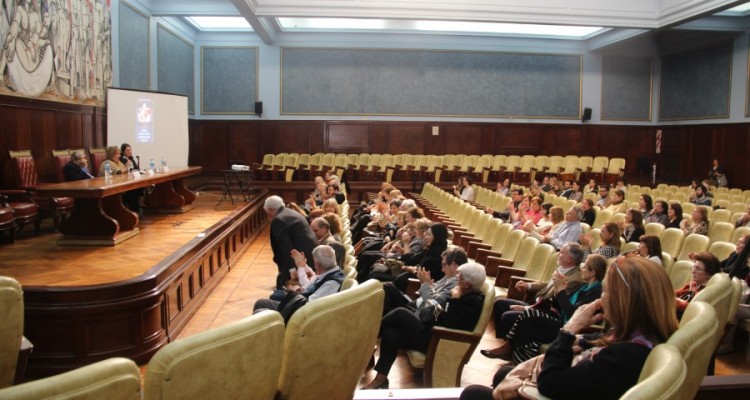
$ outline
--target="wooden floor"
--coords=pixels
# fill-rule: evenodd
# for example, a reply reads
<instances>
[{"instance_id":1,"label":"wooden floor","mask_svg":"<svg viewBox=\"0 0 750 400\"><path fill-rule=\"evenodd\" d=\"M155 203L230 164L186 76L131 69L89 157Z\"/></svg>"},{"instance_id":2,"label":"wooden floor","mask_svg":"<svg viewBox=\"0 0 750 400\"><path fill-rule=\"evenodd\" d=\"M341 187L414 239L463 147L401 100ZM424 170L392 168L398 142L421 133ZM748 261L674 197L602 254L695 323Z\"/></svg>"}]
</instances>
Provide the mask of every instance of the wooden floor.
<instances>
[{"instance_id":1,"label":"wooden floor","mask_svg":"<svg viewBox=\"0 0 750 400\"><path fill-rule=\"evenodd\" d=\"M15 244L0 244L0 275L11 276L26 286L80 286L101 284L125 280L141 275L194 237L220 220L237 207L227 200L215 208L220 196L216 193L198 191L194 209L184 214L150 214L146 212L139 225L139 235L116 246L58 246L55 240L62 235L53 231L51 219L44 219L40 236L33 236L33 226L27 226L19 233Z\"/></svg>"},{"instance_id":2,"label":"wooden floor","mask_svg":"<svg viewBox=\"0 0 750 400\"><path fill-rule=\"evenodd\" d=\"M196 201L197 208L184 215L146 215L141 222L140 235L116 247L65 247L56 245L50 222L45 222L42 235L33 238L32 229L27 227L14 245L0 243L0 275L11 275L25 285L88 285L126 279L141 274L196 235L223 217L235 207L229 202L224 202L218 209L214 207L219 198L218 193L200 192ZM191 320L178 337L185 337L241 319L251 314L254 302L269 295L275 283L276 267L273 262L267 227L250 246ZM719 356L717 363L717 375L750 374L750 354L747 335L742 335L735 340L736 351L729 355ZM462 386L473 384L489 385L493 375L502 362L485 358L476 351L463 372ZM389 376L391 388L410 388L421 387L421 383L404 356L398 359ZM478 349L495 347L494 331L491 323ZM363 382L371 380L375 372L369 370L363 377Z\"/></svg>"}]
</instances>

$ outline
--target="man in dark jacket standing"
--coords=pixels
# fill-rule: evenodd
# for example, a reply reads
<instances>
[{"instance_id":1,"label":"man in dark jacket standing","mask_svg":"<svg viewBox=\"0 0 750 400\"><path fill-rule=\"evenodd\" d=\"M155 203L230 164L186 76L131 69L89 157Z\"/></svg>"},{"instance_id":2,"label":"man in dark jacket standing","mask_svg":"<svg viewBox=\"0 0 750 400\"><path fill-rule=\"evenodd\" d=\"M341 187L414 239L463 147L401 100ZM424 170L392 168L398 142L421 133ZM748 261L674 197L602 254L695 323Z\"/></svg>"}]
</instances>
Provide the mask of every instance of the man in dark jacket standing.
<instances>
[{"instance_id":1,"label":"man in dark jacket standing","mask_svg":"<svg viewBox=\"0 0 750 400\"><path fill-rule=\"evenodd\" d=\"M290 252L295 249L303 253L308 260L313 260L312 251L318 244L317 240L306 219L297 212L286 208L282 199L278 196L271 196L264 202L264 209L271 220L271 226L270 230L271 244L274 255L273 259L279 270L276 281L276 289L282 289L284 285L291 277L291 272L296 270L295 264Z\"/></svg>"}]
</instances>

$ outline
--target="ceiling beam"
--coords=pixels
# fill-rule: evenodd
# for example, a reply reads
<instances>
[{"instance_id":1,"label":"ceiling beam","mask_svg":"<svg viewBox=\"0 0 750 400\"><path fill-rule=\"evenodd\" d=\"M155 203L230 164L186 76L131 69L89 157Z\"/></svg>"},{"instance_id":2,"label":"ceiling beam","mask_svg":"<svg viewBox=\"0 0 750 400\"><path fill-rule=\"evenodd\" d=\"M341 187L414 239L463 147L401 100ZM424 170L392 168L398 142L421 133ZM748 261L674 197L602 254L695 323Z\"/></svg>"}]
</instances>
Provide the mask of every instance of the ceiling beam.
<instances>
[{"instance_id":1,"label":"ceiling beam","mask_svg":"<svg viewBox=\"0 0 750 400\"><path fill-rule=\"evenodd\" d=\"M263 18L259 17L255 14L256 2L253 0L231 0L233 5L248 22L265 44L269 45L273 45L275 36L278 31L278 25L274 22L275 18Z\"/></svg>"}]
</instances>

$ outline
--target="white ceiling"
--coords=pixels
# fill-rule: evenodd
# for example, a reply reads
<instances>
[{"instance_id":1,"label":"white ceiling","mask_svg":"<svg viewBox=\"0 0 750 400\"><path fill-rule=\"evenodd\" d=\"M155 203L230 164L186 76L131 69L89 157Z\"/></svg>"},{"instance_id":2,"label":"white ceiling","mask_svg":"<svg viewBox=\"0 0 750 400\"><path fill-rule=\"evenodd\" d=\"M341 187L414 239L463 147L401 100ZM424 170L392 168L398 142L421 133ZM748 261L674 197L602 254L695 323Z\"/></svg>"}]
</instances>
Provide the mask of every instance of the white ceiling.
<instances>
[{"instance_id":1,"label":"white ceiling","mask_svg":"<svg viewBox=\"0 0 750 400\"><path fill-rule=\"evenodd\" d=\"M177 17L195 15L225 16L242 15L266 44L273 44L277 37L284 34L275 18L282 17L314 17L371 18L405 20L430 20L522 23L597 26L613 28L605 34L589 39L592 50L641 36L673 28L708 31L735 32L748 30L748 17L711 16L718 12L746 2L733 0L487 0L276 0L151 0L151 10L154 16L173 16Z\"/></svg>"}]
</instances>

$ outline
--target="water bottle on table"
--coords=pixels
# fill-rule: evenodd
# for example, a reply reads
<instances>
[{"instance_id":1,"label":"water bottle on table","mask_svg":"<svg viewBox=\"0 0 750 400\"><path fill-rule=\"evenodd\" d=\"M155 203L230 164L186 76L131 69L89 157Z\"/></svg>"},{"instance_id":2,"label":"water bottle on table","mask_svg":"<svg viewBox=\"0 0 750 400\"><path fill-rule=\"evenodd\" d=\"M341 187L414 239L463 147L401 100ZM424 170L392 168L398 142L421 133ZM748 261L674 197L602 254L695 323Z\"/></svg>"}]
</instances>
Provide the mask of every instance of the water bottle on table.
<instances>
[{"instance_id":1,"label":"water bottle on table","mask_svg":"<svg viewBox=\"0 0 750 400\"><path fill-rule=\"evenodd\" d=\"M104 171L105 179L111 178L111 166L109 162L106 162L104 166Z\"/></svg>"},{"instance_id":2,"label":"water bottle on table","mask_svg":"<svg viewBox=\"0 0 750 400\"><path fill-rule=\"evenodd\" d=\"M155 163L153 158L151 158L150 161L149 167L150 171L155 172Z\"/></svg>"},{"instance_id":3,"label":"water bottle on table","mask_svg":"<svg viewBox=\"0 0 750 400\"><path fill-rule=\"evenodd\" d=\"M168 168L166 158L162 158L161 161L161 171L164 172L168 172Z\"/></svg>"}]
</instances>

